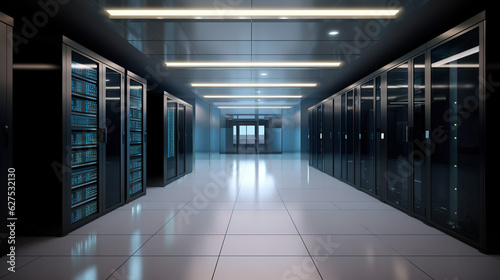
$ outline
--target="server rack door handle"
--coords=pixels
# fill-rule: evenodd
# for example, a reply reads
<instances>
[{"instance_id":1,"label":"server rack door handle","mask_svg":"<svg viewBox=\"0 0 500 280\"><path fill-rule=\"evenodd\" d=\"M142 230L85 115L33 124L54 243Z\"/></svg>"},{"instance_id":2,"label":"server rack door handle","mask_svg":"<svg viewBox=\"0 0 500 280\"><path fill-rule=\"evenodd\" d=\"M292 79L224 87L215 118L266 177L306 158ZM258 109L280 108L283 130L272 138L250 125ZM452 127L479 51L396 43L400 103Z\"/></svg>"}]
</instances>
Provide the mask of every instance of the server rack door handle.
<instances>
[{"instance_id":1,"label":"server rack door handle","mask_svg":"<svg viewBox=\"0 0 500 280\"><path fill-rule=\"evenodd\" d=\"M410 126L406 125L405 130L405 138L407 144L409 140L409 127Z\"/></svg>"}]
</instances>

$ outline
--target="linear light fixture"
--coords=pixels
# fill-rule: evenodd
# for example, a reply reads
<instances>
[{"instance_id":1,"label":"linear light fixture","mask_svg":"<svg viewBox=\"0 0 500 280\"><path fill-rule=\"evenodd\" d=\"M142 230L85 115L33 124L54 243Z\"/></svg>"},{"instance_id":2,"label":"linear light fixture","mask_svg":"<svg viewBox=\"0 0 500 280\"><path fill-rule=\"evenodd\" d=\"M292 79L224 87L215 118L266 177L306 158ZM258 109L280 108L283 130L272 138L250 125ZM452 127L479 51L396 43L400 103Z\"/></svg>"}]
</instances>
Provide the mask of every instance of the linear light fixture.
<instances>
[{"instance_id":1,"label":"linear light fixture","mask_svg":"<svg viewBox=\"0 0 500 280\"><path fill-rule=\"evenodd\" d=\"M316 87L318 83L191 83L191 87L258 87L311 87Z\"/></svg>"},{"instance_id":2,"label":"linear light fixture","mask_svg":"<svg viewBox=\"0 0 500 280\"><path fill-rule=\"evenodd\" d=\"M474 54L479 53L479 46L477 46L470 49L464 51L457 54L444 59L436 62L432 63L432 67L439 67L466 57Z\"/></svg>"},{"instance_id":3,"label":"linear light fixture","mask_svg":"<svg viewBox=\"0 0 500 280\"><path fill-rule=\"evenodd\" d=\"M395 18L400 9L107 9L110 19L343 19L347 18L351 19L368 18Z\"/></svg>"},{"instance_id":4,"label":"linear light fixture","mask_svg":"<svg viewBox=\"0 0 500 280\"><path fill-rule=\"evenodd\" d=\"M266 68L270 67L283 68L333 68L340 67L342 63L334 61L328 62L317 62L306 61L302 62L167 62L165 63L168 68L216 68L220 67L231 68Z\"/></svg>"},{"instance_id":5,"label":"linear light fixture","mask_svg":"<svg viewBox=\"0 0 500 280\"><path fill-rule=\"evenodd\" d=\"M222 109L289 109L292 107L290 106L220 106L217 108Z\"/></svg>"},{"instance_id":6,"label":"linear light fixture","mask_svg":"<svg viewBox=\"0 0 500 280\"><path fill-rule=\"evenodd\" d=\"M265 96L249 95L205 95L204 98L215 98L215 99L219 98L242 99L278 99L295 98L299 99L303 97L300 95L277 95L273 96L269 95Z\"/></svg>"}]
</instances>

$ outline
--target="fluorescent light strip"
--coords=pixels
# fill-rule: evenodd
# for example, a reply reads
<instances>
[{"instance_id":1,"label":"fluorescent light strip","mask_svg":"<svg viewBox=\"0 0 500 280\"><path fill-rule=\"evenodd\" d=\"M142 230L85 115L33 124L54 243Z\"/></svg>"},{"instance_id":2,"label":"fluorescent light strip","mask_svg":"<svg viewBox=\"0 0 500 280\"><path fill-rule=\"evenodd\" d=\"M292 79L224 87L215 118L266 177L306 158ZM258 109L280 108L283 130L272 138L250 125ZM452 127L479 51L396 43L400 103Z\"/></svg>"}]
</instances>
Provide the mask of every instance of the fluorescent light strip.
<instances>
[{"instance_id":1,"label":"fluorescent light strip","mask_svg":"<svg viewBox=\"0 0 500 280\"><path fill-rule=\"evenodd\" d=\"M242 68L249 67L247 68L270 67L297 68L329 68L340 67L342 63L340 62L166 62L166 66L170 68L200 68L211 67Z\"/></svg>"},{"instance_id":2,"label":"fluorescent light strip","mask_svg":"<svg viewBox=\"0 0 500 280\"><path fill-rule=\"evenodd\" d=\"M220 106L217 108L222 109L289 109L292 107L290 106Z\"/></svg>"},{"instance_id":3,"label":"fluorescent light strip","mask_svg":"<svg viewBox=\"0 0 500 280\"><path fill-rule=\"evenodd\" d=\"M292 98L302 98L302 96L300 95L286 95L278 96L280 95L274 96L265 96L247 95L205 95L204 98L221 98L240 99L272 99L277 98L275 99Z\"/></svg>"},{"instance_id":4,"label":"fluorescent light strip","mask_svg":"<svg viewBox=\"0 0 500 280\"><path fill-rule=\"evenodd\" d=\"M371 18L395 18L399 11L398 9L314 9L310 10L304 9L290 9L286 10L280 9L254 9L250 10L240 9L207 9L203 10L187 9L107 9L110 19L316 19Z\"/></svg>"},{"instance_id":5,"label":"fluorescent light strip","mask_svg":"<svg viewBox=\"0 0 500 280\"><path fill-rule=\"evenodd\" d=\"M436 62L432 64L432 67L439 67L454 61L461 59L479 52L479 46L477 46L475 47L457 54L444 59Z\"/></svg>"},{"instance_id":6,"label":"fluorescent light strip","mask_svg":"<svg viewBox=\"0 0 500 280\"><path fill-rule=\"evenodd\" d=\"M273 84L267 83L233 83L191 83L192 88L193 87L316 87L318 83L277 83Z\"/></svg>"}]
</instances>

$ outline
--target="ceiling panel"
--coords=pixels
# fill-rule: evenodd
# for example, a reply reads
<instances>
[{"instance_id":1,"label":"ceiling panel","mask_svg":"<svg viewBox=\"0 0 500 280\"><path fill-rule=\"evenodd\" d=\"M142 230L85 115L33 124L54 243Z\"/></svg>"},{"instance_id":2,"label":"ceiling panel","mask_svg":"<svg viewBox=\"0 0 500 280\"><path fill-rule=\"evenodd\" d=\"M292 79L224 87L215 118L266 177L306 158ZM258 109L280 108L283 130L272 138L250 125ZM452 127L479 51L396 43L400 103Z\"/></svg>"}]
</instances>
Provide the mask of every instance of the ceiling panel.
<instances>
[{"instance_id":1,"label":"ceiling panel","mask_svg":"<svg viewBox=\"0 0 500 280\"><path fill-rule=\"evenodd\" d=\"M205 55L205 54L214 55L214 54L221 55L250 55L252 52L252 45L251 41L192 41L194 46L196 49L198 54Z\"/></svg>"},{"instance_id":2,"label":"ceiling panel","mask_svg":"<svg viewBox=\"0 0 500 280\"><path fill-rule=\"evenodd\" d=\"M181 25L190 40L206 40L210 41L219 40L251 40L251 34L252 24L249 22L182 22Z\"/></svg>"},{"instance_id":3,"label":"ceiling panel","mask_svg":"<svg viewBox=\"0 0 500 280\"><path fill-rule=\"evenodd\" d=\"M252 61L256 62L279 61L343 61L343 67L328 69L297 68L227 69L208 68L178 69L168 69L170 75L198 95L211 94L256 94L285 95L299 94L306 97L316 89L309 88L192 88L188 85L193 82L230 82L234 83L251 82L312 82L324 84L343 71L344 66L353 63L368 50L377 44L398 20L359 19L291 20L153 20L112 20L116 32L149 57L162 61ZM225 9L291 8L296 9L343 8L393 8L395 3L407 14L412 13L428 0L415 1L410 0L389 1L385 0L209 0L94 0L96 4L103 8L133 8L200 8L220 10ZM263 103L274 104L280 100L262 100ZM301 100L281 100L285 104ZM229 99L216 101L230 103L235 101ZM332 31L338 31L336 35L328 34ZM241 99L239 103L250 102ZM211 104L214 100L205 100Z\"/></svg>"},{"instance_id":4,"label":"ceiling panel","mask_svg":"<svg viewBox=\"0 0 500 280\"><path fill-rule=\"evenodd\" d=\"M296 54L306 54L310 43L309 41L252 41L252 54L260 55L273 54L281 55Z\"/></svg>"},{"instance_id":5,"label":"ceiling panel","mask_svg":"<svg viewBox=\"0 0 500 280\"><path fill-rule=\"evenodd\" d=\"M142 52L147 55L156 55L163 60L165 59L164 55L182 55L197 54L196 48L191 41L139 41L142 45Z\"/></svg>"}]
</instances>

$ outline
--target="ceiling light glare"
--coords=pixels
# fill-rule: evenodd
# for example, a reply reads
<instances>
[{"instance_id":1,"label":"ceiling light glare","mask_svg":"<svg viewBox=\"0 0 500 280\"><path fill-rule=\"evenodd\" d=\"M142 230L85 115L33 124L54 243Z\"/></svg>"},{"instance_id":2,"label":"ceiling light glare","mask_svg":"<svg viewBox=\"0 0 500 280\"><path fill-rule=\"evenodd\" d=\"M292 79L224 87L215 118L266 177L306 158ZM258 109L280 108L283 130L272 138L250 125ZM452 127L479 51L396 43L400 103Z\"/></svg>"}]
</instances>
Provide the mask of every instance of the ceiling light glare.
<instances>
[{"instance_id":1,"label":"ceiling light glare","mask_svg":"<svg viewBox=\"0 0 500 280\"><path fill-rule=\"evenodd\" d=\"M303 62L165 62L167 68L229 68L273 68L271 67L280 68L334 68L342 66L342 62L335 61L323 62L317 62L305 61Z\"/></svg>"},{"instance_id":2,"label":"ceiling light glare","mask_svg":"<svg viewBox=\"0 0 500 280\"><path fill-rule=\"evenodd\" d=\"M399 9L306 9L235 9L144 9L107 9L110 19L238 19L242 20L253 19L339 19L387 18L392 19L399 13Z\"/></svg>"},{"instance_id":3,"label":"ceiling light glare","mask_svg":"<svg viewBox=\"0 0 500 280\"><path fill-rule=\"evenodd\" d=\"M222 109L289 109L292 107L290 106L220 106L217 108Z\"/></svg>"},{"instance_id":4,"label":"ceiling light glare","mask_svg":"<svg viewBox=\"0 0 500 280\"><path fill-rule=\"evenodd\" d=\"M258 87L256 88L263 87L316 87L318 83L191 83L191 87Z\"/></svg>"},{"instance_id":5,"label":"ceiling light glare","mask_svg":"<svg viewBox=\"0 0 500 280\"><path fill-rule=\"evenodd\" d=\"M340 33L337 31L330 31L328 34L332 36L338 35Z\"/></svg>"},{"instance_id":6,"label":"ceiling light glare","mask_svg":"<svg viewBox=\"0 0 500 280\"><path fill-rule=\"evenodd\" d=\"M228 98L233 99L293 99L298 99L302 98L302 95L269 95L265 96L251 95L206 95L202 96L205 98L218 99Z\"/></svg>"}]
</instances>

